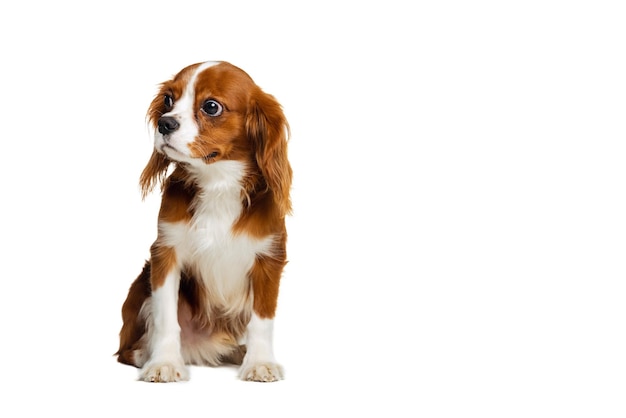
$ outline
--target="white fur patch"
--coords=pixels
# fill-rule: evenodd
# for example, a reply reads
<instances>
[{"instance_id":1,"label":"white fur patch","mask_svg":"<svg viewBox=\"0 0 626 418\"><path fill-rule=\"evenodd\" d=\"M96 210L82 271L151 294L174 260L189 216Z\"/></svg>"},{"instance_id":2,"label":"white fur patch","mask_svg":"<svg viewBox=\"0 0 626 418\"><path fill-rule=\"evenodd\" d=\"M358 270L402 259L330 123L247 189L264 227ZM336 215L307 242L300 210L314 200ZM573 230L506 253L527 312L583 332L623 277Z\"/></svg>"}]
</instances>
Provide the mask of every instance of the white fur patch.
<instances>
[{"instance_id":1,"label":"white fur patch","mask_svg":"<svg viewBox=\"0 0 626 418\"><path fill-rule=\"evenodd\" d=\"M145 381L158 382L170 382L184 380L188 380L189 376L182 357L180 347L180 328L177 317L178 305L178 289L180 278L180 272L176 267L167 276L163 285L152 292L151 314L149 318L148 329L148 345L150 353L150 360L145 364L140 372L140 378Z\"/></svg>"},{"instance_id":2,"label":"white fur patch","mask_svg":"<svg viewBox=\"0 0 626 418\"><path fill-rule=\"evenodd\" d=\"M247 352L239 371L239 377L244 380L253 381L270 382L282 379L284 374L282 367L276 363L273 352L273 319L262 319L253 312L250 321L247 327L247 333L246 340Z\"/></svg>"}]
</instances>

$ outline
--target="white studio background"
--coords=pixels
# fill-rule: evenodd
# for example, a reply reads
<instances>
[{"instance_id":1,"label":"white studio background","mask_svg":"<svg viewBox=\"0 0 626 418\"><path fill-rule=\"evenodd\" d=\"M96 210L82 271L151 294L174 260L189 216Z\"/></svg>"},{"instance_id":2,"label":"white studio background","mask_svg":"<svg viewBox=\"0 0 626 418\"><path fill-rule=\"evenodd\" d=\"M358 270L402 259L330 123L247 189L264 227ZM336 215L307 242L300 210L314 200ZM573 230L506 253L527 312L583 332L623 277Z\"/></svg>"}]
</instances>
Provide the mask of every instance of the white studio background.
<instances>
[{"instance_id":1,"label":"white studio background","mask_svg":"<svg viewBox=\"0 0 626 418\"><path fill-rule=\"evenodd\" d=\"M222 1L60 2L4 2L0 9L2 164L0 329L3 366L2 416L33 416L56 412L124 416L158 414L301 416L513 417L624 417L625 379L626 126L626 14L619 1L425 1L226 2ZM136 381L137 370L115 363L121 306L131 281L137 276L156 233L157 193L142 203L137 183L152 148L144 113L159 84L188 64L217 58L240 66L283 104L292 129L290 152L294 173L294 215L289 220L289 263L284 276L275 331L275 351L287 372L287 380L269 385L238 382L234 368L192 368L190 383L154 386Z\"/></svg>"}]
</instances>

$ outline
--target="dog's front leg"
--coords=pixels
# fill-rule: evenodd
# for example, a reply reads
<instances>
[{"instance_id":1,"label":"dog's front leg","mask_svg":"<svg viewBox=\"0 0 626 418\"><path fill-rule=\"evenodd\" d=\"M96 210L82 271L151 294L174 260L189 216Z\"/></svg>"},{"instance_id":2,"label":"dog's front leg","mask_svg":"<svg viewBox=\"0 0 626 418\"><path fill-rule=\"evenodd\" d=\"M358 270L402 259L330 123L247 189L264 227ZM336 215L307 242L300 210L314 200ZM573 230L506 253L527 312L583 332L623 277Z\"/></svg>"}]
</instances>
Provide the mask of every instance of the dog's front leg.
<instances>
[{"instance_id":1,"label":"dog's front leg","mask_svg":"<svg viewBox=\"0 0 626 418\"><path fill-rule=\"evenodd\" d=\"M283 369L275 360L273 352L273 319L267 318L261 318L254 312L247 327L247 333L246 342L247 352L239 371L239 377L244 380L250 381L267 382L271 382L279 380L283 378Z\"/></svg>"},{"instance_id":2,"label":"dog's front leg","mask_svg":"<svg viewBox=\"0 0 626 418\"><path fill-rule=\"evenodd\" d=\"M239 376L242 380L265 382L277 381L283 378L283 369L275 360L273 350L273 319L275 314L278 295L279 282L282 270L285 263L284 259L258 258L255 265L249 273L253 286L253 295L254 299L253 310L250 321L247 326L246 337L246 343L247 351L239 371Z\"/></svg>"},{"instance_id":3,"label":"dog's front leg","mask_svg":"<svg viewBox=\"0 0 626 418\"><path fill-rule=\"evenodd\" d=\"M150 320L148 324L149 330L149 348L150 356L148 361L140 371L140 380L152 382L170 382L188 380L189 376L181 354L180 331L177 314L178 308L178 296L180 280L180 269L177 265L175 253L172 248L161 248L156 245L152 247L151 270L151 283L152 287Z\"/></svg>"}]
</instances>

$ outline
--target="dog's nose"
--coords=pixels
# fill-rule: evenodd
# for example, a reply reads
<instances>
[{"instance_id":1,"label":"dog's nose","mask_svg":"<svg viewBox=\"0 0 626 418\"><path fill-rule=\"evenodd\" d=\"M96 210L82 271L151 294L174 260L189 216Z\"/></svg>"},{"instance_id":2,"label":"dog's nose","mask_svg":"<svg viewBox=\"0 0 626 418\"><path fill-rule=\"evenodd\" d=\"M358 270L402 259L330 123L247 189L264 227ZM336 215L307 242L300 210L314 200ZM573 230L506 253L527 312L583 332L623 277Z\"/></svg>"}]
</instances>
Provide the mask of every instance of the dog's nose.
<instances>
[{"instance_id":1,"label":"dog's nose","mask_svg":"<svg viewBox=\"0 0 626 418\"><path fill-rule=\"evenodd\" d=\"M158 130L161 134L165 135L166 134L170 134L178 129L179 124L173 117L165 116L158 119Z\"/></svg>"}]
</instances>

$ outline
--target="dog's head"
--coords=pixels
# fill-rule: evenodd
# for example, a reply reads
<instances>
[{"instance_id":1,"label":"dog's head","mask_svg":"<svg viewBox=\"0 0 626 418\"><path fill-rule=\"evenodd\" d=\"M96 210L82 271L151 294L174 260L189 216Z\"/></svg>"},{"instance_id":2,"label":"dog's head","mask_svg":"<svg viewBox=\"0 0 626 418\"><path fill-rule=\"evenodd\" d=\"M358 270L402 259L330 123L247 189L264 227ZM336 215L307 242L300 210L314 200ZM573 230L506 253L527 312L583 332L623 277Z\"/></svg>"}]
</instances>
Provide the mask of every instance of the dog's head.
<instances>
[{"instance_id":1,"label":"dog's head","mask_svg":"<svg viewBox=\"0 0 626 418\"><path fill-rule=\"evenodd\" d=\"M154 151L141 176L140 182L144 196L164 177L171 162L190 166L197 170L222 161L236 160L245 163L249 170L256 171L263 179L266 187L272 191L275 201L285 214L290 211L289 192L292 172L287 159L287 140L289 128L281 107L274 97L263 92L244 71L226 62L206 62L188 66L171 79L161 84L160 90L151 103L147 114L149 122L154 129Z\"/></svg>"}]
</instances>

